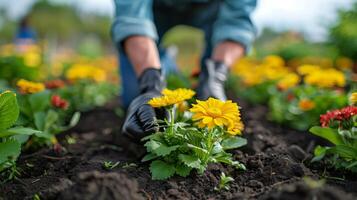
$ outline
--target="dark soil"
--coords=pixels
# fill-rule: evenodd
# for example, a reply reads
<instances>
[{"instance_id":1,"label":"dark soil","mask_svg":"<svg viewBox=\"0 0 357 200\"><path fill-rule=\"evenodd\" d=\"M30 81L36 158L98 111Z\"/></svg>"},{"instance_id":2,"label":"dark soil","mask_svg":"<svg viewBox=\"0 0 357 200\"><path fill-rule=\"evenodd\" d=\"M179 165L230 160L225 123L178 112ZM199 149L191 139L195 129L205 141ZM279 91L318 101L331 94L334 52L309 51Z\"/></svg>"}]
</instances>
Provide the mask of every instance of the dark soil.
<instances>
[{"instance_id":1,"label":"dark soil","mask_svg":"<svg viewBox=\"0 0 357 200\"><path fill-rule=\"evenodd\" d=\"M235 158L246 165L247 171L238 171L226 166L218 164L210 165L207 171L202 175L192 173L188 178L174 177L166 181L152 181L147 164L137 160L123 148L114 144L113 135L119 133L122 120L114 112L112 106L95 110L84 114L79 124L75 128L59 136L60 140L66 151L59 152L50 149L43 149L35 153L22 155L18 163L22 173L19 178L0 186L0 200L33 199L34 195L38 195L42 199L91 199L95 200L114 199L341 199L345 200L357 198L357 176L344 172L337 172L321 164L313 164L309 162L314 147L325 142L308 133L293 130L277 125L266 120L267 108L263 106L253 106L240 102L242 108L243 118L246 127L244 135L250 141L246 147L233 151ZM222 171L234 178L229 191L215 191L214 187L218 185L220 175ZM103 167L104 161L120 162L116 168L108 170ZM77 143L67 144L68 137L74 138ZM326 179L324 184L314 181L320 179Z\"/></svg>"}]
</instances>

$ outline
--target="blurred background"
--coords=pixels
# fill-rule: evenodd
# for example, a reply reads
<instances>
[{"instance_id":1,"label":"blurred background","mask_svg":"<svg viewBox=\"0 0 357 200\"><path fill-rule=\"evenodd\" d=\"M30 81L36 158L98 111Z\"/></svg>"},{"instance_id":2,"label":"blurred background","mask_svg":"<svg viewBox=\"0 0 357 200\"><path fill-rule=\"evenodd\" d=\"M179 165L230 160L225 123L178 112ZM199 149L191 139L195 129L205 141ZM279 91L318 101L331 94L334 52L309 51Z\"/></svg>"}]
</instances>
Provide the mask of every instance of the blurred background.
<instances>
[{"instance_id":1,"label":"blurred background","mask_svg":"<svg viewBox=\"0 0 357 200\"><path fill-rule=\"evenodd\" d=\"M258 2L257 10L253 13L253 18L258 30L258 34L253 51L251 55L260 58L273 54L280 56L288 62L294 62L294 59L308 59L328 65L334 62L338 58L349 58L344 62L350 62L357 59L357 2L353 0L263 0ZM45 49L48 60L53 60L53 56L75 54L88 58L99 58L105 56L111 56L114 61L116 53L111 41L110 28L114 13L113 0L87 0L83 1L67 0L24 0L12 1L0 0L0 45L11 44L22 34L36 39ZM203 45L203 34L198 30L190 27L178 26L165 35L164 46L175 46L178 50L177 62L180 67L190 69L197 67L200 53ZM22 23L27 23L30 30L21 32L20 28Z\"/></svg>"}]
</instances>

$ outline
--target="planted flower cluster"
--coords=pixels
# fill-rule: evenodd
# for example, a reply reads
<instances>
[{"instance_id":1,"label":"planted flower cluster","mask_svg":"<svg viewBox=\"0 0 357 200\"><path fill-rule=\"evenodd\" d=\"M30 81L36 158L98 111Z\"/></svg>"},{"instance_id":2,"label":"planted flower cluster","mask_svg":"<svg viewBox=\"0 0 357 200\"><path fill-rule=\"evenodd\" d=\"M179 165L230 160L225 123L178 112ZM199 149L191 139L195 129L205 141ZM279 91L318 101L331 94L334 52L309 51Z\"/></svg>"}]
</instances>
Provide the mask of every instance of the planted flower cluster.
<instances>
[{"instance_id":1,"label":"planted flower cluster","mask_svg":"<svg viewBox=\"0 0 357 200\"><path fill-rule=\"evenodd\" d=\"M116 96L117 92L117 85L106 75L112 72L108 69L95 67L78 58L61 58L50 60L56 63L45 63L43 59L44 56L40 46L33 45L25 46L19 49L12 45L1 46L0 63L0 172L9 179L13 179L20 174L16 167L16 161L22 151L35 150L41 147L46 146L53 147L55 151L61 151L62 147L58 141L56 135L65 131L75 126L79 120L80 116L80 112L87 111L103 105ZM108 64L101 61L97 64Z\"/></svg>"},{"instance_id":2,"label":"planted flower cluster","mask_svg":"<svg viewBox=\"0 0 357 200\"><path fill-rule=\"evenodd\" d=\"M158 109L164 109L168 115L160 124L160 131L141 139L146 142L145 144L148 153L143 159L143 161L151 161L150 168L153 179L167 179L175 174L186 177L194 170L202 174L210 163L222 163L236 167L238 169L245 169L245 166L238 161L232 160L232 154L226 151L243 146L247 143L246 139L239 137L243 129L238 105L230 101L222 101L212 98L205 101L197 101L192 103L192 98L195 93L191 90L182 88L174 90L163 89L162 96L151 99L148 104Z\"/></svg>"},{"instance_id":3,"label":"planted flower cluster","mask_svg":"<svg viewBox=\"0 0 357 200\"><path fill-rule=\"evenodd\" d=\"M233 85L238 84L243 85L235 90L241 97L253 104L266 104L269 108L269 116L270 120L292 128L304 131L310 129L310 132L325 139L330 142L332 146L317 146L314 151L315 156L312 161L323 161L336 168L349 171L356 172L357 160L357 131L356 115L357 109L356 104L357 98L356 87L356 77L352 70L353 62L347 58L341 58L335 62L336 67L329 61L316 58L315 60L301 60L288 63L278 56L272 55L266 57L262 60L247 58L240 60L233 69L234 74L228 87L234 89Z\"/></svg>"}]
</instances>

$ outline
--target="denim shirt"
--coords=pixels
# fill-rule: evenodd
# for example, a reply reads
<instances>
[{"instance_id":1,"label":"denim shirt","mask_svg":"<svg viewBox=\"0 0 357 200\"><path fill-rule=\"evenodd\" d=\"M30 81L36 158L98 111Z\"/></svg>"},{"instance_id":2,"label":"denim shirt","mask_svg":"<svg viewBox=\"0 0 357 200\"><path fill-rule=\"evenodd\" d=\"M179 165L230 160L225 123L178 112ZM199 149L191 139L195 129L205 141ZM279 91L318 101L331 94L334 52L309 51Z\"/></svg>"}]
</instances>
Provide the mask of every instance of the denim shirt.
<instances>
[{"instance_id":1,"label":"denim shirt","mask_svg":"<svg viewBox=\"0 0 357 200\"><path fill-rule=\"evenodd\" d=\"M212 1L216 1L218 0L115 0L116 12L115 20L112 27L112 36L115 43L119 44L126 38L133 35L142 35L150 37L156 41L158 40L158 36L155 25L153 22L153 1L156 3L161 3L175 7L175 8L187 6L191 3L208 3ZM216 21L214 22L213 33L211 40L213 46L225 40L232 40L241 43L248 52L253 41L255 36L255 28L251 20L250 15L256 5L256 0L219 0L221 1Z\"/></svg>"}]
</instances>

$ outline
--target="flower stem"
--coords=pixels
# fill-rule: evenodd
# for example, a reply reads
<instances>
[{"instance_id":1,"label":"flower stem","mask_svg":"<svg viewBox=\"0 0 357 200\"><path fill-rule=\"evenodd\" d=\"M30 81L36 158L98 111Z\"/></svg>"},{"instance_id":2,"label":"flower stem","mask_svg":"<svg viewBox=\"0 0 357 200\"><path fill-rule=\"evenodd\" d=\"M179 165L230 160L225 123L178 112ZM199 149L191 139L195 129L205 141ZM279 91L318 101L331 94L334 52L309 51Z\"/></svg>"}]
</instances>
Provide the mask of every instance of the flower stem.
<instances>
[{"instance_id":1,"label":"flower stem","mask_svg":"<svg viewBox=\"0 0 357 200\"><path fill-rule=\"evenodd\" d=\"M172 136L174 135L174 123L175 119L174 121L175 116L174 107L173 107L169 109L168 108L170 119L170 125L169 123L170 132L169 130L170 136Z\"/></svg>"},{"instance_id":2,"label":"flower stem","mask_svg":"<svg viewBox=\"0 0 357 200\"><path fill-rule=\"evenodd\" d=\"M213 144L212 139L213 141L213 135L214 129L210 129L209 131L208 129L208 134L206 142L206 144L208 152L205 157L204 161L205 165L206 165L213 149Z\"/></svg>"}]
</instances>

